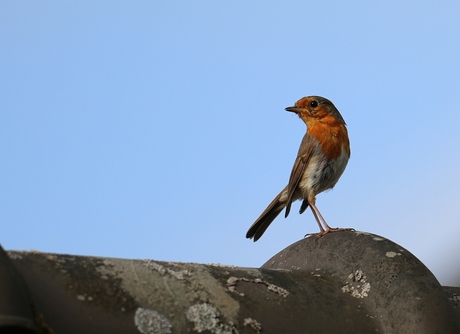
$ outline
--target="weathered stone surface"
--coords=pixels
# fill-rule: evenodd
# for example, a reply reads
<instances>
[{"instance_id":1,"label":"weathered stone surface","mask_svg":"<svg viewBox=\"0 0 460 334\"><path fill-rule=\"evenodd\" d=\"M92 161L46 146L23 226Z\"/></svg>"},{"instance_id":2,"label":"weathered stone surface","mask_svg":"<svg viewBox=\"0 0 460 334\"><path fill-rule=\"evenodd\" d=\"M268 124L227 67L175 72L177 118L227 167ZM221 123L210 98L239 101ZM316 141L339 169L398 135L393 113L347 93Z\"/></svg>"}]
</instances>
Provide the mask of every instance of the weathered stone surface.
<instances>
[{"instance_id":1,"label":"weathered stone surface","mask_svg":"<svg viewBox=\"0 0 460 334\"><path fill-rule=\"evenodd\" d=\"M359 301L359 309L369 317L375 319L384 333L460 333L460 318L452 299L448 299L445 291L431 272L414 256L404 248L383 237L367 233L347 231L348 232L333 233L317 240L310 237L299 241L288 247L267 261L261 268L291 270L306 273L315 273L319 276L341 282L341 290Z\"/></svg>"},{"instance_id":2,"label":"weathered stone surface","mask_svg":"<svg viewBox=\"0 0 460 334\"><path fill-rule=\"evenodd\" d=\"M306 238L290 246L275 256L259 269L199 264L89 257L33 252L9 252L0 263L0 278L14 271L24 283L19 288L18 296L25 295L19 308L7 309L0 299L0 311L12 317L16 313L34 325L37 332L46 333L168 333L395 333L459 333L458 292L455 288L443 289L423 264L401 247L381 237L355 232L341 232L328 235L318 240ZM7 282L0 281L2 290L10 288Z\"/></svg>"},{"instance_id":3,"label":"weathered stone surface","mask_svg":"<svg viewBox=\"0 0 460 334\"><path fill-rule=\"evenodd\" d=\"M0 331L13 331L19 329L24 332L34 332L36 328L34 318L34 313L31 307L31 299L26 285L20 273L19 273L11 262L7 254L0 248Z\"/></svg>"}]
</instances>

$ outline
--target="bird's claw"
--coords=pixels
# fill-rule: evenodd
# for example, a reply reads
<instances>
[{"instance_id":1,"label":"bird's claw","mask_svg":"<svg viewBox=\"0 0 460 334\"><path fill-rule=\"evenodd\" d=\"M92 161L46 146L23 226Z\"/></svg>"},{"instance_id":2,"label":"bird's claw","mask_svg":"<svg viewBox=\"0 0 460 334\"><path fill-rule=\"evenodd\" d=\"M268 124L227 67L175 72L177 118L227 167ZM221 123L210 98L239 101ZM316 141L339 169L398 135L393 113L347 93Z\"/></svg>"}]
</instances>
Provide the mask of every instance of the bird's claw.
<instances>
[{"instance_id":1,"label":"bird's claw","mask_svg":"<svg viewBox=\"0 0 460 334\"><path fill-rule=\"evenodd\" d=\"M314 236L316 240L320 238L329 233L343 231L355 231L355 229L353 228L330 228L321 231L317 233L309 233L304 236L304 238L311 236L313 237Z\"/></svg>"}]
</instances>

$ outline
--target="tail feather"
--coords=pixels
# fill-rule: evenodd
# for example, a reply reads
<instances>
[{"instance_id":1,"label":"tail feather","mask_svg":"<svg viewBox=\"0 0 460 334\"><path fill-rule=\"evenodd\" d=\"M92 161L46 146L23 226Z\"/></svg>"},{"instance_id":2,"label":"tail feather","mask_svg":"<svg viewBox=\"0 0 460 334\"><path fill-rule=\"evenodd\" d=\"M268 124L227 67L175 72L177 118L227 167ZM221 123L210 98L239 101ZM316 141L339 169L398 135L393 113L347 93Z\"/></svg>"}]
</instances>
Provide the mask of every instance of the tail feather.
<instances>
[{"instance_id":1,"label":"tail feather","mask_svg":"<svg viewBox=\"0 0 460 334\"><path fill-rule=\"evenodd\" d=\"M304 199L301 205L299 212L299 214L301 214L308 208L309 204L307 199Z\"/></svg>"},{"instance_id":2,"label":"tail feather","mask_svg":"<svg viewBox=\"0 0 460 334\"><path fill-rule=\"evenodd\" d=\"M280 213L286 206L286 203L280 201L281 196L284 190L279 194L278 194L265 210L253 224L249 229L246 235L246 238L253 238L255 243L263 234L272 222Z\"/></svg>"}]
</instances>

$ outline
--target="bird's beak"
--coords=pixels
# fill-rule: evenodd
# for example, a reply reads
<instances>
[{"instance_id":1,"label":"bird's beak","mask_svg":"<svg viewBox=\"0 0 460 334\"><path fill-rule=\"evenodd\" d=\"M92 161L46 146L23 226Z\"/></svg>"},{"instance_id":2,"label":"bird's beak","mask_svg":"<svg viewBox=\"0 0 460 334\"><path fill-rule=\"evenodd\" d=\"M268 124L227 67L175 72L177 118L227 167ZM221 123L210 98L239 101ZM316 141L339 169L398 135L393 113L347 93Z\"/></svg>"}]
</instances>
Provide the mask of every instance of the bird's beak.
<instances>
[{"instance_id":1,"label":"bird's beak","mask_svg":"<svg viewBox=\"0 0 460 334\"><path fill-rule=\"evenodd\" d=\"M301 108L294 106L290 107L285 108L286 111L293 112L297 114L300 112Z\"/></svg>"}]
</instances>

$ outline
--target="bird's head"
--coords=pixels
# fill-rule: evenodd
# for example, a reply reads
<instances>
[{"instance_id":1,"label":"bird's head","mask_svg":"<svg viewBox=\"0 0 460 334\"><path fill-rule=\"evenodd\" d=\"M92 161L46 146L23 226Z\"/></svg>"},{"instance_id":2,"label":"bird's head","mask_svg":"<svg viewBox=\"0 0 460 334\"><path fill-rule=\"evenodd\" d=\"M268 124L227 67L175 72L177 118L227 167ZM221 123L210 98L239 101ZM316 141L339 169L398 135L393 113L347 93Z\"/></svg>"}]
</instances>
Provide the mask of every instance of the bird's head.
<instances>
[{"instance_id":1,"label":"bird's head","mask_svg":"<svg viewBox=\"0 0 460 334\"><path fill-rule=\"evenodd\" d=\"M330 100L323 97L317 96L307 96L309 97L304 97L296 102L294 106L285 108L286 111L293 112L297 114L307 125L312 121L318 121L325 120L331 121L331 117L337 122L341 124L346 125L346 123L337 109Z\"/></svg>"}]
</instances>

